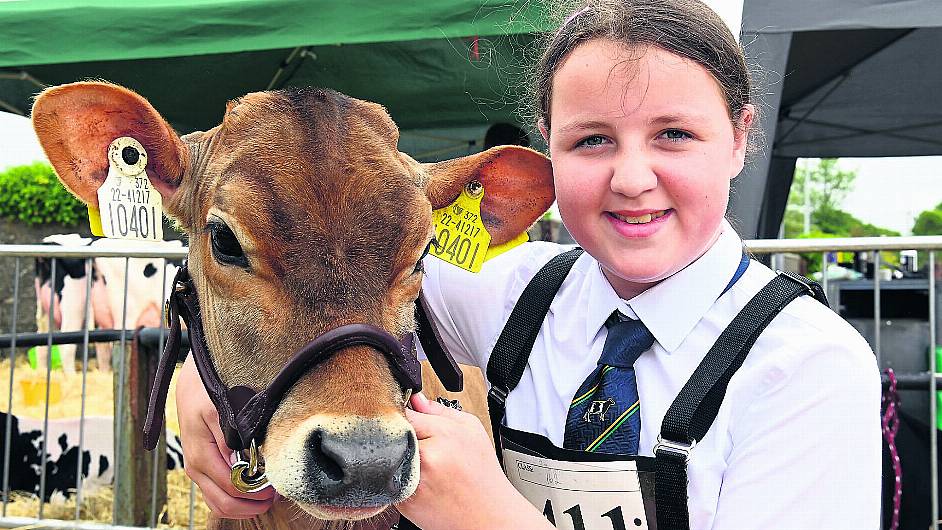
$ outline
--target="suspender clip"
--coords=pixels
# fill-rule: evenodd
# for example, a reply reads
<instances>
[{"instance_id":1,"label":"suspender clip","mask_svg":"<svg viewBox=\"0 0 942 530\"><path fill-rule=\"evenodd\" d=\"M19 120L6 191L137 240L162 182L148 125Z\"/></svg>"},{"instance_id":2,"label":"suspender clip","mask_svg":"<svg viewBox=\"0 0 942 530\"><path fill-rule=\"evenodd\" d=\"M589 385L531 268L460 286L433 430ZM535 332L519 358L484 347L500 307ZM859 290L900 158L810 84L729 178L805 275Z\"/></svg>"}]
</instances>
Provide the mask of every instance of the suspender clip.
<instances>
[{"instance_id":1,"label":"suspender clip","mask_svg":"<svg viewBox=\"0 0 942 530\"><path fill-rule=\"evenodd\" d=\"M661 435L658 435L656 444L653 449L655 457L659 456L660 452L667 453L663 456L682 456L686 462L689 462L690 457L690 453L697 444L696 439L689 442L680 442L662 439Z\"/></svg>"},{"instance_id":2,"label":"suspender clip","mask_svg":"<svg viewBox=\"0 0 942 530\"><path fill-rule=\"evenodd\" d=\"M508 395L508 391L501 387L493 384L488 393L488 402L493 401L502 407L505 403Z\"/></svg>"},{"instance_id":3,"label":"suspender clip","mask_svg":"<svg viewBox=\"0 0 942 530\"><path fill-rule=\"evenodd\" d=\"M790 271L776 270L775 272L779 275L781 275L803 286L808 292L811 296L816 297L816 294L812 286L807 279L801 276Z\"/></svg>"}]
</instances>

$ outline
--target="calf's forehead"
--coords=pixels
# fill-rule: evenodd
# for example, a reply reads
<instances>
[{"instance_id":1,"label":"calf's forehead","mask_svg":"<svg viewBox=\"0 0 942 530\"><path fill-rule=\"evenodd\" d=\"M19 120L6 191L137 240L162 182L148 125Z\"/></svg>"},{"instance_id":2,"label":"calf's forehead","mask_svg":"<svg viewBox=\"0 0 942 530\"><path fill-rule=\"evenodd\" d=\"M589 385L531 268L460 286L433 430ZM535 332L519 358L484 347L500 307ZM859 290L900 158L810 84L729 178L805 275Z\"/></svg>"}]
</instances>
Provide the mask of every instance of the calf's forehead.
<instances>
[{"instance_id":1,"label":"calf's forehead","mask_svg":"<svg viewBox=\"0 0 942 530\"><path fill-rule=\"evenodd\" d=\"M382 107L325 90L307 89L251 94L231 105L207 163L206 204L235 219L260 257L267 258L272 273L286 282L289 291L322 301L336 299L338 304L358 303L351 296L371 296L387 285L396 265L413 253L410 249L425 243L430 206L421 187L417 167L403 159L397 150L398 130ZM310 282L314 277L330 278L329 282ZM331 285L341 285L349 288L331 289Z\"/></svg>"}]
</instances>

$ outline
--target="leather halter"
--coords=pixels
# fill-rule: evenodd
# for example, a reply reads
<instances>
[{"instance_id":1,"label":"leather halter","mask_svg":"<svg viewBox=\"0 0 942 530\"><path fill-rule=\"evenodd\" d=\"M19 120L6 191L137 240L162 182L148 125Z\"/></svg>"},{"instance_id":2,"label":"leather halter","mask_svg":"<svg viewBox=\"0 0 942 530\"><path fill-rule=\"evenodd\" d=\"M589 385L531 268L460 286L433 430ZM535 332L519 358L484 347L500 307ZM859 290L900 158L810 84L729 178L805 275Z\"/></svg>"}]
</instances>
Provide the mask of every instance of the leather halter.
<instances>
[{"instance_id":1,"label":"leather halter","mask_svg":"<svg viewBox=\"0 0 942 530\"><path fill-rule=\"evenodd\" d=\"M258 391L245 386L227 387L218 375L209 352L202 325L200 308L194 284L185 263L176 274L168 304L169 335L160 359L150 397L144 431L144 445L149 451L156 447L163 425L168 390L181 345L181 317L186 324L190 335L191 349L200 378L218 412L221 427L229 448L238 451L250 448L253 442L259 445L263 443L269 421L287 392L305 374L327 359L333 353L344 348L359 345L370 346L386 356L395 378L405 392L422 390L421 366L415 355L412 332L399 340L387 331L368 324L350 324L331 329L312 340L295 353L266 389ZM420 296L417 307L421 343L433 367L448 390L461 391L462 373L456 363L441 345L434 324L428 319Z\"/></svg>"}]
</instances>

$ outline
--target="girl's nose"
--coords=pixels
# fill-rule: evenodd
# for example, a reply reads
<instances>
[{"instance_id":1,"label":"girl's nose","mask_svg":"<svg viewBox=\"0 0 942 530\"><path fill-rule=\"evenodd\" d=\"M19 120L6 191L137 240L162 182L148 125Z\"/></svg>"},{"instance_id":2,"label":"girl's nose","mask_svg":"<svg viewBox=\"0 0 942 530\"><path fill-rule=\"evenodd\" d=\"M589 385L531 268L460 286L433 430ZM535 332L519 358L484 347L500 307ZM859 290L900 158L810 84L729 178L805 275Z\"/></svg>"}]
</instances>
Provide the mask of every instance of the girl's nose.
<instances>
[{"instance_id":1,"label":"girl's nose","mask_svg":"<svg viewBox=\"0 0 942 530\"><path fill-rule=\"evenodd\" d=\"M649 190L656 188L658 181L656 173L643 149L620 149L615 158L613 166L613 171L610 185L613 192L630 197L636 197Z\"/></svg>"}]
</instances>

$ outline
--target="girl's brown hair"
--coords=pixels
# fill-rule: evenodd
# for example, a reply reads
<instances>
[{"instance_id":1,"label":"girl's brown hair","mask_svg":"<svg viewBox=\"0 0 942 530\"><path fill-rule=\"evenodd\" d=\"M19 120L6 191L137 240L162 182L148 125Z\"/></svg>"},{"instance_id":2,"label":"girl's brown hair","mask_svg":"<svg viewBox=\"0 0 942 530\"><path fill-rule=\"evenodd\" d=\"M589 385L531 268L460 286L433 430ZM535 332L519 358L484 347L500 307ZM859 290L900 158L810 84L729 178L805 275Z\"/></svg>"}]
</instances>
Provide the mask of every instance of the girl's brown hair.
<instances>
[{"instance_id":1,"label":"girl's brown hair","mask_svg":"<svg viewBox=\"0 0 942 530\"><path fill-rule=\"evenodd\" d=\"M538 61L534 85L537 116L549 130L553 77L559 65L571 51L581 44L593 39L606 39L625 44L629 47L654 46L696 62L712 74L723 91L731 119L736 122L744 106L750 102L750 79L742 49L723 20L707 5L698 0L591 0L582 3L567 16Z\"/></svg>"}]
</instances>

